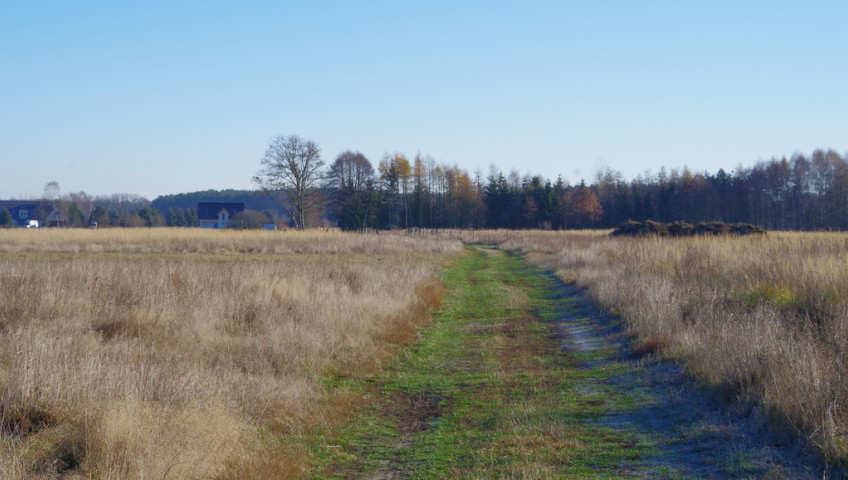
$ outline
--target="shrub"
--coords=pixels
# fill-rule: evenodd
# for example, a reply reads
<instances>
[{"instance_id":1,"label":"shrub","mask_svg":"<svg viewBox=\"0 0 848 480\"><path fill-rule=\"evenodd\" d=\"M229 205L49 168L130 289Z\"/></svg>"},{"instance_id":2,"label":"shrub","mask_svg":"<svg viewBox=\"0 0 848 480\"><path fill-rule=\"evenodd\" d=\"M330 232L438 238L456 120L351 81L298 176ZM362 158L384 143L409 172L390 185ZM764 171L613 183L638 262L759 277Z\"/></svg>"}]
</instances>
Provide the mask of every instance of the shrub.
<instances>
[{"instance_id":1,"label":"shrub","mask_svg":"<svg viewBox=\"0 0 848 480\"><path fill-rule=\"evenodd\" d=\"M690 224L679 222L665 224L646 219L645 223L629 220L615 229L610 236L641 236L654 235L659 236L686 237L694 235L728 235L733 234L738 235L763 234L766 232L762 228L747 224L728 224L716 221L707 223L701 223L694 227Z\"/></svg>"},{"instance_id":2,"label":"shrub","mask_svg":"<svg viewBox=\"0 0 848 480\"><path fill-rule=\"evenodd\" d=\"M230 226L234 229L261 229L265 223L271 223L271 219L266 214L253 210L245 210L233 216L230 220Z\"/></svg>"}]
</instances>

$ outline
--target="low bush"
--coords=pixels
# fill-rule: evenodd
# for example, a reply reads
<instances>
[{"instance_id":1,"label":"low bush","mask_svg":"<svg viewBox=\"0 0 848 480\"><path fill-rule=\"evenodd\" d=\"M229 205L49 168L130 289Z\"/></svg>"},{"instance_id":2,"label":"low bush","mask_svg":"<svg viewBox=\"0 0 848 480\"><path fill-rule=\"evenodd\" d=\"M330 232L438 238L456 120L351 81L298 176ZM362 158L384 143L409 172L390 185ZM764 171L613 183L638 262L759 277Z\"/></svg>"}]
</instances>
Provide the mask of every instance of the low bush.
<instances>
[{"instance_id":1,"label":"low bush","mask_svg":"<svg viewBox=\"0 0 848 480\"><path fill-rule=\"evenodd\" d=\"M649 220L642 222L629 220L616 228L610 235L614 236L659 236L684 237L696 235L736 235L765 234L765 229L748 224L728 224L721 222L700 223L696 226L687 223L677 222L665 224Z\"/></svg>"}]
</instances>

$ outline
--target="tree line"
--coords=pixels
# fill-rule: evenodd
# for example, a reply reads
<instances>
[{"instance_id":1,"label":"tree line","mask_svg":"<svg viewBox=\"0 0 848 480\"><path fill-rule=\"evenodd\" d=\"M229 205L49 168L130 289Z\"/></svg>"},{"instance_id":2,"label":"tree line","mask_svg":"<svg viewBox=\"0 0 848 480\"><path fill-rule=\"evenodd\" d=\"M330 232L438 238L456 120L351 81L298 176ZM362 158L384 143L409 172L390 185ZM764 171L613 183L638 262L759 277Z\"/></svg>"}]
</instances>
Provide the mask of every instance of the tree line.
<instances>
[{"instance_id":1,"label":"tree line","mask_svg":"<svg viewBox=\"0 0 848 480\"><path fill-rule=\"evenodd\" d=\"M264 223L273 222L299 228L336 225L344 230L440 228L497 228L526 229L613 228L627 221L748 223L769 229L815 230L848 230L848 157L831 150L815 150L812 154L760 161L748 168L740 166L731 172L721 169L714 173L662 168L657 173L645 173L627 182L619 171L602 167L590 181L571 185L560 176L553 180L530 174L521 177L515 169L506 174L492 165L485 176L479 169L473 173L419 154L411 158L401 153L384 154L376 165L358 151L344 151L327 166L314 142L294 136L273 138L254 179L259 191L237 190L211 191L162 196L151 202L136 195L116 195L92 198L82 192L58 196L58 184L45 186L45 198L40 201L37 216L46 217L54 208L63 212L67 226L86 226L95 221L100 226L140 227L159 226L195 227L198 223L196 205L200 201L244 202L248 210L233 224L238 228L259 228ZM0 210L0 225L11 223L8 212Z\"/></svg>"},{"instance_id":2,"label":"tree line","mask_svg":"<svg viewBox=\"0 0 848 480\"><path fill-rule=\"evenodd\" d=\"M797 152L790 158L773 159L758 162L752 167L738 167L731 173L721 169L714 173L695 173L685 168L681 170L660 170L656 175L642 175L627 183L618 172L608 169L596 172L593 188L605 212L597 226L614 227L629 219L640 221L650 219L662 222L685 221L692 223L714 221L733 223L749 223L770 229L807 230L848 230L848 157L831 150L818 149L808 156Z\"/></svg>"},{"instance_id":3,"label":"tree line","mask_svg":"<svg viewBox=\"0 0 848 480\"><path fill-rule=\"evenodd\" d=\"M269 150L254 181L266 190L308 198L309 193L276 172L275 182L266 182L273 169L299 169L297 142L309 142L311 180L325 179L324 189L311 188L315 195L311 204L301 200L300 205L325 208L343 230L395 228L613 228L629 220L698 223L714 221L751 224L770 229L817 230L848 230L848 158L832 150L816 150L809 156L797 153L791 157L758 162L751 168L739 166L731 174L722 168L714 173L661 168L657 174L645 173L627 183L621 173L609 168L598 169L591 184L570 185L560 177L553 181L537 175L520 176L514 169L507 175L493 166L485 178L478 170L473 177L466 171L417 154L412 160L400 153L384 155L375 169L372 163L359 152L347 151L338 156L325 172L315 144L295 137L278 137L273 141L286 142L292 148L284 161L277 157L279 145Z\"/></svg>"},{"instance_id":4,"label":"tree line","mask_svg":"<svg viewBox=\"0 0 848 480\"><path fill-rule=\"evenodd\" d=\"M294 136L273 138L253 181L266 193L280 193L295 228L306 228L317 215L329 220L344 230L416 228L580 228L593 226L602 219L603 209L592 189L583 182L576 186L569 185L560 178L553 182L540 176L521 177L514 171L507 175L493 167L485 178L478 170L473 176L459 167L437 162L431 157L418 154L412 159L401 153L385 154L375 167L362 153L349 150L339 154L327 169L316 143Z\"/></svg>"},{"instance_id":5,"label":"tree line","mask_svg":"<svg viewBox=\"0 0 848 480\"><path fill-rule=\"evenodd\" d=\"M34 210L28 216L46 226L49 215L55 212L56 223L64 227L87 227L94 223L104 226L127 227L162 226L169 224L166 217L158 210L150 206L150 201L140 196L132 194L118 194L99 196L91 196L83 192L75 192L59 196L57 182L49 182L45 188L45 195L41 199L31 200L20 200L20 204L35 204ZM6 207L0 209L0 226L11 226L14 220Z\"/></svg>"}]
</instances>

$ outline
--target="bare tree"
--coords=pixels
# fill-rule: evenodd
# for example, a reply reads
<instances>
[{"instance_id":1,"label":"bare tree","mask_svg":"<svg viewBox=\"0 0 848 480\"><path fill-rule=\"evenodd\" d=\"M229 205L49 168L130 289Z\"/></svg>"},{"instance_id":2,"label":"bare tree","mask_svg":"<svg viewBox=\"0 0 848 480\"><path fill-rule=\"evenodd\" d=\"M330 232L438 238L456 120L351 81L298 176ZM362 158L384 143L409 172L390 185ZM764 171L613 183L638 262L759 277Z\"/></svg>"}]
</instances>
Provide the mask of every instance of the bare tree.
<instances>
[{"instance_id":1,"label":"bare tree","mask_svg":"<svg viewBox=\"0 0 848 480\"><path fill-rule=\"evenodd\" d=\"M328 176L328 186L339 189L348 195L365 190L371 186L369 185L373 180L374 170L370 162L365 156L358 152L352 152L348 150L338 155L338 156L331 166Z\"/></svg>"},{"instance_id":2,"label":"bare tree","mask_svg":"<svg viewBox=\"0 0 848 480\"><path fill-rule=\"evenodd\" d=\"M50 202L53 207L56 208L55 202L59 199L60 191L59 183L55 181L51 181L44 185L44 192L43 196L46 201Z\"/></svg>"},{"instance_id":3,"label":"bare tree","mask_svg":"<svg viewBox=\"0 0 848 480\"><path fill-rule=\"evenodd\" d=\"M67 195L71 202L76 204L78 208L84 216L84 220L88 221L90 216L93 209L93 201L92 197L87 194L83 191L78 192L73 192Z\"/></svg>"},{"instance_id":4,"label":"bare tree","mask_svg":"<svg viewBox=\"0 0 848 480\"><path fill-rule=\"evenodd\" d=\"M44 200L49 203L51 210L50 215L55 215L54 221L59 225L63 226L67 226L68 208L69 206L67 202L63 201L60 195L60 188L58 182L55 181L51 181L44 185Z\"/></svg>"},{"instance_id":5,"label":"bare tree","mask_svg":"<svg viewBox=\"0 0 848 480\"><path fill-rule=\"evenodd\" d=\"M285 194L287 201L283 207L292 219L297 229L305 229L308 211L313 207L317 197L316 187L321 179L321 169L325 163L321 160L319 148L314 142L293 136L273 136L261 162L261 168L253 178L253 182L263 190L269 192L279 191Z\"/></svg>"},{"instance_id":6,"label":"bare tree","mask_svg":"<svg viewBox=\"0 0 848 480\"><path fill-rule=\"evenodd\" d=\"M345 230L354 230L366 228L369 220L370 194L373 188L374 180L374 170L369 160L361 153L348 150L340 154L332 164L327 175L327 186L331 189L334 209L338 219L339 227ZM371 211L373 217L376 218L376 212Z\"/></svg>"}]
</instances>

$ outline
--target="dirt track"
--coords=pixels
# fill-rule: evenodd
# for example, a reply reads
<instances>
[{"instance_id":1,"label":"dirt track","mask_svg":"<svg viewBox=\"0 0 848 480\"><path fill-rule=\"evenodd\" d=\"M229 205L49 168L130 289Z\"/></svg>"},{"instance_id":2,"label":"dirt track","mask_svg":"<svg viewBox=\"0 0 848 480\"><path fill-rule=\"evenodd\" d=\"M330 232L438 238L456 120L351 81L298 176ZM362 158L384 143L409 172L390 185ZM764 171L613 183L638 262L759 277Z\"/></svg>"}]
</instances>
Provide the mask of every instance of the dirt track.
<instances>
[{"instance_id":1,"label":"dirt track","mask_svg":"<svg viewBox=\"0 0 848 480\"><path fill-rule=\"evenodd\" d=\"M656 359L651 353L634 354L618 321L589 302L581 291L529 266L522 258L476 247L463 268L457 267L442 315L410 350L408 359L388 369L386 377L376 380L367 390L368 403L361 420L342 433L323 462L330 472L320 478L398 479L403 478L511 478L766 479L776 480L842 478L805 454L800 442L786 438L781 445L752 411L743 411L734 400L689 381L680 366ZM493 292L526 294L532 309L505 310L492 296Z\"/></svg>"},{"instance_id":2,"label":"dirt track","mask_svg":"<svg viewBox=\"0 0 848 480\"><path fill-rule=\"evenodd\" d=\"M738 401L724 397L721 392L699 386L685 376L680 365L657 360L653 354L634 355L616 320L597 308L577 289L554 279L556 291L573 306L568 313L563 314L554 327L560 333L563 348L575 351L606 350L583 367L599 371L617 366L626 367L617 375L590 378L582 387L588 392L604 391L609 394L606 413L592 420L600 427L611 427L634 437L634 441L647 442L658 447L652 456L640 458L639 464L626 468L627 478L687 478L736 479L746 478L807 479L840 478L803 452L801 442L769 431L754 411L747 411ZM629 398L625 405L619 398Z\"/></svg>"}]
</instances>

